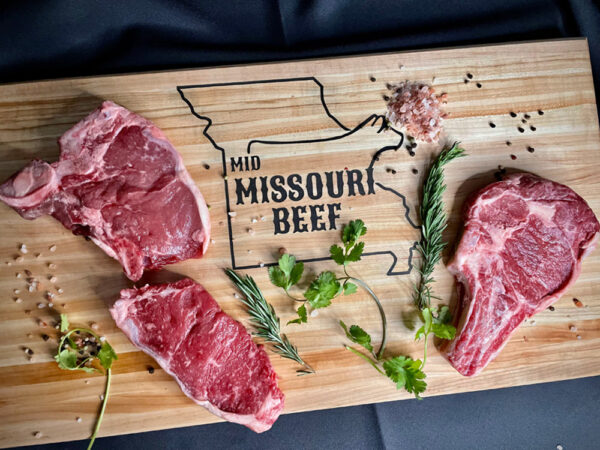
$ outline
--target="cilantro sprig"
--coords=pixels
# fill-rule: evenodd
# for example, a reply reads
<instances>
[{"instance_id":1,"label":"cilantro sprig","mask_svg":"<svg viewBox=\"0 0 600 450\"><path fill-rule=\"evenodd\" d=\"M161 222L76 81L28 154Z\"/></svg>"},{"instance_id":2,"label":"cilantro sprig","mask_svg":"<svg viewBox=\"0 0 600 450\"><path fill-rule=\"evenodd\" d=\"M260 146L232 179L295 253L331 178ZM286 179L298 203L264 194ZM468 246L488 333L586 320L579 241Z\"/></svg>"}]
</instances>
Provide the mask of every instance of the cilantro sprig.
<instances>
[{"instance_id":1,"label":"cilantro sprig","mask_svg":"<svg viewBox=\"0 0 600 450\"><path fill-rule=\"evenodd\" d=\"M118 359L117 355L112 346L93 331L86 328L74 328L70 329L70 324L66 314L61 314L60 329L62 336L59 342L57 353L55 357L59 367L64 370L80 370L89 373L102 372L91 364L97 359L100 365L104 369L106 376L106 383L101 408L88 446L88 450L92 448L104 415L110 391L111 377L111 369L114 360Z\"/></svg>"},{"instance_id":2,"label":"cilantro sprig","mask_svg":"<svg viewBox=\"0 0 600 450\"><path fill-rule=\"evenodd\" d=\"M372 289L361 279L351 276L348 272L348 265L361 259L364 250L365 242L360 240L367 232L367 228L362 220L358 219L349 222L342 230L342 246L335 244L330 247L330 258L343 268L344 276L338 276L332 271L324 271L309 283L301 298L296 297L290 293L290 289L297 285L302 277L304 269L304 264L297 261L293 255L283 254L278 261L278 265L269 268L269 277L273 285L283 288L287 296L301 304L297 311L298 316L294 319L289 321L288 324L297 324L308 323L308 307L313 310L328 307L336 297L357 293L359 285L374 299L378 307L382 321L382 341L375 357L380 360L385 350L387 322L384 310L378 298Z\"/></svg>"},{"instance_id":3,"label":"cilantro sprig","mask_svg":"<svg viewBox=\"0 0 600 450\"><path fill-rule=\"evenodd\" d=\"M347 345L344 347L348 350L367 361L370 365L382 375L386 376L396 384L397 389L404 389L408 392L414 394L416 398L421 399L420 394L426 390L427 385L424 380L426 376L422 369L422 362L406 356L397 356L381 361L377 357L373 352L371 344L371 336L358 325L352 325L349 329L344 322L340 320L340 325L344 330L348 339L364 348L371 353L369 357L358 350Z\"/></svg>"}]
</instances>

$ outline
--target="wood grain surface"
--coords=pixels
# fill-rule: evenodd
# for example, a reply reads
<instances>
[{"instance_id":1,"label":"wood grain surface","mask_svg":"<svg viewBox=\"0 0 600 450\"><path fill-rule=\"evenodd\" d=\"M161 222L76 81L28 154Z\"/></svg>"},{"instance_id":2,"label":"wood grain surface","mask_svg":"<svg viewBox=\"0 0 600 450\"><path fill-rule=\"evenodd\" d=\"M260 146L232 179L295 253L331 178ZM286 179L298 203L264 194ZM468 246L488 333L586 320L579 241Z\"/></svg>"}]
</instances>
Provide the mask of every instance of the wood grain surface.
<instances>
[{"instance_id":1,"label":"wood grain surface","mask_svg":"<svg viewBox=\"0 0 600 450\"><path fill-rule=\"evenodd\" d=\"M328 247L339 239L340 226L356 217L367 223L366 257L350 269L369 283L382 300L390 323L388 353L422 357L422 344L413 342L415 315L410 296L416 254L411 260L411 248L418 236L415 208L425 166L441 146L420 144L412 158L404 147L377 152L399 144L397 133L377 133L380 123L364 122L373 114L385 113L386 84L408 79L431 83L438 93L448 92L446 141L460 140L470 156L447 167L448 188L445 197L449 215L447 260L460 227L459 211L467 194L492 181L500 165L509 171L526 170L573 187L600 216L600 163L598 122L587 42L579 39L255 65L0 85L0 179L5 179L34 158L55 161L58 157L57 138L107 98L155 121L182 155L187 168L210 206L214 239L205 258L187 261L146 276L143 282L172 280L188 275L204 285L228 314L248 325L246 314L222 269L234 265L253 276L284 322L294 316L293 303L269 283L266 269L282 246L305 261L309 274L336 267L325 260ZM27 222L2 203L0 216L0 447L87 438L93 428L105 377L60 371L53 361L57 331L53 328L59 312L67 312L73 324L88 325L93 321L117 350L111 397L100 435L112 435L214 422L218 419L188 399L151 358L136 350L114 324L106 307L130 284L118 264L90 242L72 235L50 216ZM434 349L427 363L428 396L552 381L600 374L600 250L587 257L579 280L560 301L519 328L497 359L475 378L461 377ZM304 358L317 370L316 375L297 377L294 364L270 353L286 398L286 413L411 398L341 346L346 341L336 321L361 324L379 342L380 327L377 309L367 296L361 293L339 300L304 325L283 327ZM305 182L310 173L311 187L301 201L240 197L235 184L261 183L261 178L300 176ZM448 302L455 301L453 281L442 264L436 269L436 293ZM260 169L232 171L231 158L258 156ZM327 171L337 187L338 171L345 185L341 197L327 192ZM40 281L41 291L27 293L24 270ZM53 309L37 307L46 291L57 292ZM275 214L287 214L289 221L276 233ZM21 243L26 243L29 252L18 259ZM23 347L35 351L29 362ZM584 307L576 307L572 298L578 298Z\"/></svg>"}]
</instances>

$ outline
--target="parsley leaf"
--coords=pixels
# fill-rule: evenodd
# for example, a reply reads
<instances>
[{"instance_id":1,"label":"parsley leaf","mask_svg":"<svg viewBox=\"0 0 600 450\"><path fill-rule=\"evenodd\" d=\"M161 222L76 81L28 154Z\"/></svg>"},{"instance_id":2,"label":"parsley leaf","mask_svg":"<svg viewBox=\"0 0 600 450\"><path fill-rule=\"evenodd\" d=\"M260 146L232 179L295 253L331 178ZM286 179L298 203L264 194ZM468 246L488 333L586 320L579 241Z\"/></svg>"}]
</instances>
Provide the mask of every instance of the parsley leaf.
<instances>
[{"instance_id":1,"label":"parsley leaf","mask_svg":"<svg viewBox=\"0 0 600 450\"><path fill-rule=\"evenodd\" d=\"M297 284L301 277L303 272L304 266L302 262L296 263L296 259L293 255L283 254L278 261L278 267L270 267L268 271L270 280L275 286L280 287L287 291L294 285Z\"/></svg>"},{"instance_id":2,"label":"parsley leaf","mask_svg":"<svg viewBox=\"0 0 600 450\"><path fill-rule=\"evenodd\" d=\"M118 358L116 353L112 347L107 341L102 343L102 346L97 355L101 365L106 369L110 369L114 360Z\"/></svg>"},{"instance_id":3,"label":"parsley leaf","mask_svg":"<svg viewBox=\"0 0 600 450\"><path fill-rule=\"evenodd\" d=\"M357 292L357 288L356 284L350 282L346 282L343 287L344 289L344 295L349 295Z\"/></svg>"},{"instance_id":4,"label":"parsley leaf","mask_svg":"<svg viewBox=\"0 0 600 450\"><path fill-rule=\"evenodd\" d=\"M271 266L268 271L269 277L273 285L286 289L288 284L288 280L284 272L278 267Z\"/></svg>"},{"instance_id":5,"label":"parsley leaf","mask_svg":"<svg viewBox=\"0 0 600 450\"><path fill-rule=\"evenodd\" d=\"M296 260L294 256L286 253L280 256L278 263L279 267L284 274L289 279L291 271L293 268L295 264Z\"/></svg>"},{"instance_id":6,"label":"parsley leaf","mask_svg":"<svg viewBox=\"0 0 600 450\"><path fill-rule=\"evenodd\" d=\"M78 360L77 354L74 350L64 349L58 353L55 357L59 367L64 370L75 370L77 366L77 358Z\"/></svg>"},{"instance_id":7,"label":"parsley leaf","mask_svg":"<svg viewBox=\"0 0 600 450\"><path fill-rule=\"evenodd\" d=\"M344 265L346 260L343 249L337 245L333 244L330 248L330 255L333 260L338 264L340 265Z\"/></svg>"},{"instance_id":8,"label":"parsley leaf","mask_svg":"<svg viewBox=\"0 0 600 450\"><path fill-rule=\"evenodd\" d=\"M373 347L371 343L371 338L369 334L358 325L352 325L349 330L344 322L340 320L340 325L344 330L347 336L351 341L360 345L367 350L373 354Z\"/></svg>"},{"instance_id":9,"label":"parsley leaf","mask_svg":"<svg viewBox=\"0 0 600 450\"><path fill-rule=\"evenodd\" d=\"M330 271L325 271L320 274L317 279L312 282L304 294L304 296L309 302L312 308L315 309L326 307L330 305L333 298L340 292L342 288L334 273Z\"/></svg>"},{"instance_id":10,"label":"parsley leaf","mask_svg":"<svg viewBox=\"0 0 600 450\"><path fill-rule=\"evenodd\" d=\"M287 324L298 323L296 324L307 323L307 312L306 307L303 303L298 309L297 312L299 317L296 319L288 321Z\"/></svg>"},{"instance_id":11,"label":"parsley leaf","mask_svg":"<svg viewBox=\"0 0 600 450\"><path fill-rule=\"evenodd\" d=\"M295 285L298 283L303 273L304 268L304 264L301 262L297 262L299 263L296 263L291 271L290 276L290 286Z\"/></svg>"},{"instance_id":12,"label":"parsley leaf","mask_svg":"<svg viewBox=\"0 0 600 450\"><path fill-rule=\"evenodd\" d=\"M424 379L426 375L421 369L422 362L408 357L401 356L400 355L383 362L383 367L387 376L396 383L397 389L404 389L410 393L414 393L416 398L420 399L419 394L426 390L427 385Z\"/></svg>"},{"instance_id":13,"label":"parsley leaf","mask_svg":"<svg viewBox=\"0 0 600 450\"><path fill-rule=\"evenodd\" d=\"M60 317L61 321L60 322L60 332L63 333L67 331L70 325L66 314L61 314Z\"/></svg>"},{"instance_id":14,"label":"parsley leaf","mask_svg":"<svg viewBox=\"0 0 600 450\"><path fill-rule=\"evenodd\" d=\"M363 221L359 219L350 222L344 227L342 235L342 241L348 248L352 246L361 236L366 235L367 229Z\"/></svg>"},{"instance_id":15,"label":"parsley leaf","mask_svg":"<svg viewBox=\"0 0 600 450\"><path fill-rule=\"evenodd\" d=\"M346 262L355 262L360 260L364 249L364 242L358 242L358 243L354 245L354 246L346 258Z\"/></svg>"},{"instance_id":16,"label":"parsley leaf","mask_svg":"<svg viewBox=\"0 0 600 450\"><path fill-rule=\"evenodd\" d=\"M432 308L425 308L421 311L424 321L424 325L420 327L417 331L415 335L415 340L419 340L424 337L425 339L430 334L432 326Z\"/></svg>"}]
</instances>

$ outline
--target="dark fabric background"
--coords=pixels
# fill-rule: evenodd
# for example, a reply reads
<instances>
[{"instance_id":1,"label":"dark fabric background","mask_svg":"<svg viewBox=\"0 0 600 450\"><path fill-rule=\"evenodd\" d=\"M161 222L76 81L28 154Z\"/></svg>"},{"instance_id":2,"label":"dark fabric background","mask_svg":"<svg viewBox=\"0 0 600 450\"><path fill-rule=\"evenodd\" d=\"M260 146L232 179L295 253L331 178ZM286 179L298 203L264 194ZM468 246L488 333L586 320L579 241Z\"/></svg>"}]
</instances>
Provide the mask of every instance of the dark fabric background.
<instances>
[{"instance_id":1,"label":"dark fabric background","mask_svg":"<svg viewBox=\"0 0 600 450\"><path fill-rule=\"evenodd\" d=\"M408 0L218 1L129 0L103 1L0 1L0 83L52 78L219 65L384 51L580 36L588 37L597 92L600 86L600 3L596 0L470 0L458 1ZM600 435L597 407L600 401L600 377L587 379L500 390L407 401L282 416L271 431L258 436L244 427L227 423L100 439L95 443L98 449L142 448L146 449L237 448L375 449L380 448L435 449L483 449L492 448L555 449L559 443L566 449L597 449ZM85 441L39 447L45 449L85 449Z\"/></svg>"}]
</instances>

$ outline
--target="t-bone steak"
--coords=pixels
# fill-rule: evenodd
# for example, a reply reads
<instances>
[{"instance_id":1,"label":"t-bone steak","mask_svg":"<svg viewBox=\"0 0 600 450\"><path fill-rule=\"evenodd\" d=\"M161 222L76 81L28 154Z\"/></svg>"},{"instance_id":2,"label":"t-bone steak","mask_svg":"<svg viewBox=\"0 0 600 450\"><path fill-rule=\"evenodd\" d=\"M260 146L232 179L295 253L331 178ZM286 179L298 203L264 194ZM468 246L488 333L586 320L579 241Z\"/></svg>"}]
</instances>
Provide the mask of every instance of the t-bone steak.
<instances>
[{"instance_id":1,"label":"t-bone steak","mask_svg":"<svg viewBox=\"0 0 600 450\"><path fill-rule=\"evenodd\" d=\"M251 336L242 325L223 312L217 303L203 287L190 279L184 279L174 283L150 286L137 289L126 289L121 291L121 297L110 310L116 323L136 346L153 357L164 370L176 379L184 393L197 403L223 419L242 424L257 432L267 431L276 420L284 406L284 395L277 385L277 376L264 349L253 342Z\"/></svg>"},{"instance_id":2,"label":"t-bone steak","mask_svg":"<svg viewBox=\"0 0 600 450\"><path fill-rule=\"evenodd\" d=\"M207 207L202 196L184 167L181 157L159 128L144 118L110 101L105 101L100 107L64 134L59 140L60 160L51 164L40 160L35 160L0 186L0 199L13 208L25 219L34 219L45 214L52 215L75 234L88 236L109 255L119 261L130 279L138 280L146 269L159 269L163 265L201 256L206 252L210 237L210 221Z\"/></svg>"},{"instance_id":3,"label":"t-bone steak","mask_svg":"<svg viewBox=\"0 0 600 450\"><path fill-rule=\"evenodd\" d=\"M470 198L465 205L465 222L463 235L448 269L456 277L459 295L457 336L443 350L447 358L457 371L466 376L476 375L499 353L511 335L524 320L549 307L574 283L580 274L582 259L593 250L598 239L600 226L593 212L584 200L568 187L533 175L520 173L508 176L505 180L488 185Z\"/></svg>"}]
</instances>

